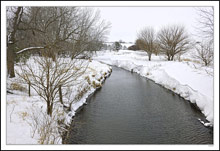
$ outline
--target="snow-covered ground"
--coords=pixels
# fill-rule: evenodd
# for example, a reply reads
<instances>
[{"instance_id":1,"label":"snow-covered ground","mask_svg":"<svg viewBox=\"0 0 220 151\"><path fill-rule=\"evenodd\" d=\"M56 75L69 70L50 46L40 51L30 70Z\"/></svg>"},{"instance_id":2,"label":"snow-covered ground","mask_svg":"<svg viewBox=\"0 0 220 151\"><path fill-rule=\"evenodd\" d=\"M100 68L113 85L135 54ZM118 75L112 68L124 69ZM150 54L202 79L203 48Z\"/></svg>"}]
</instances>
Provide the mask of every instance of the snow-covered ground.
<instances>
[{"instance_id":1,"label":"snow-covered ground","mask_svg":"<svg viewBox=\"0 0 220 151\"><path fill-rule=\"evenodd\" d=\"M214 93L213 86L213 67L205 67L201 65L198 61L191 58L186 54L182 56L182 61L166 61L165 56L158 56L152 55L152 61L148 61L148 57L146 52L139 51L121 50L117 52L113 51L105 50L107 51L102 51L98 52L96 56L93 57L94 60L97 60L107 64L116 66L140 74L140 75L148 78L170 90L178 94L182 97L196 104L200 109L205 116L208 121L210 121L210 124L213 125L213 91Z\"/></svg>"},{"instance_id":2,"label":"snow-covered ground","mask_svg":"<svg viewBox=\"0 0 220 151\"><path fill-rule=\"evenodd\" d=\"M66 124L70 124L72 118L75 114L76 110L86 102L86 98L91 94L99 87L101 86L107 76L109 76L111 72L111 67L107 65L100 63L97 61L90 61L85 73L77 79L78 84L72 86L67 89L62 90L64 94L63 99L65 106L70 108L70 111L65 110L63 106L59 103L56 104L54 110L52 118L46 114L46 102L41 99L32 88L31 91L31 95L29 98L27 91L27 86L21 83L20 82L18 76L14 78L7 78L7 89L14 94L7 93L7 144L41 144L39 143L48 144L62 144L62 139L58 131L58 126L57 120L63 119ZM41 130L42 127L44 131L49 130L51 134L49 139L43 139L44 136ZM29 59L27 63L29 63L34 66L33 59ZM15 66L15 70L19 70L18 66ZM51 125L47 129L46 125Z\"/></svg>"},{"instance_id":3,"label":"snow-covered ground","mask_svg":"<svg viewBox=\"0 0 220 151\"><path fill-rule=\"evenodd\" d=\"M146 52L137 51L121 50L118 52L108 51L103 51L97 52L97 54L90 63L86 71L77 81L81 81L75 85L65 89L63 89L64 96L63 97L64 105L71 110L69 111L66 109L59 103L56 105L52 119L46 114L46 102L44 101L31 89L31 97L28 96L26 85L20 83L18 76L15 78L7 78L7 89L14 94L7 93L7 144L37 144L41 143L48 144L61 144L62 140L58 131L58 127L57 120L64 119L64 124L70 124L72 118L79 107L86 103L86 98L102 85L102 83L106 77L110 75L111 71L111 67L105 64L114 65L139 74L150 79L185 98L185 99L197 104L197 105L210 123L205 123L201 121L204 125L213 125L213 67L205 67L186 55L182 57L183 61L168 61L162 56L152 56L152 61L148 61L148 57ZM46 141L42 141L42 135L40 128L48 125L48 120L52 128L51 132L55 137L50 138ZM33 64L33 60L31 58L27 63ZM19 66L14 66L17 71Z\"/></svg>"}]
</instances>

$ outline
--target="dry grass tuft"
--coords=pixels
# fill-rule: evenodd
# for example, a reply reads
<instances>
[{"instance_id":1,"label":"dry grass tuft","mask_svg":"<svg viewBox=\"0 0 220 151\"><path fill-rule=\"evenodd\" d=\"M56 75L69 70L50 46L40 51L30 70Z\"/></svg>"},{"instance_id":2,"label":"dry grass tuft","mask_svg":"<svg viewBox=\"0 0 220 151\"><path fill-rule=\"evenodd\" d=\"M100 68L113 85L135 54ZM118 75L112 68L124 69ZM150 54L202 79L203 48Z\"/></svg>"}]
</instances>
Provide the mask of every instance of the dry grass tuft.
<instances>
[{"instance_id":1,"label":"dry grass tuft","mask_svg":"<svg viewBox=\"0 0 220 151\"><path fill-rule=\"evenodd\" d=\"M10 88L13 90L25 91L26 89L26 88L17 83L11 83Z\"/></svg>"}]
</instances>

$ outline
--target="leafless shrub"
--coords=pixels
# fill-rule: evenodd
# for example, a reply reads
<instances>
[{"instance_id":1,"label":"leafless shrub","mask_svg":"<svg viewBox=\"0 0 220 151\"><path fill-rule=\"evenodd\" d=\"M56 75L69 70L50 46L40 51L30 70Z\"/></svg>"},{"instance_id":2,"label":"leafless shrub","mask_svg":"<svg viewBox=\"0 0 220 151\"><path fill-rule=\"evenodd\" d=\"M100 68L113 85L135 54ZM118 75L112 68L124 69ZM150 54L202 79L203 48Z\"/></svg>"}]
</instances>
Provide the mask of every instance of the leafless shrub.
<instances>
[{"instance_id":1,"label":"leafless shrub","mask_svg":"<svg viewBox=\"0 0 220 151\"><path fill-rule=\"evenodd\" d=\"M39 136L39 141L38 139L39 144L57 144L60 142L61 138L60 134L58 131L59 125L58 127L57 120L58 120L57 113L55 113L51 116L47 115L46 112L42 111L42 109L40 110L32 108L30 111L29 120L28 122L32 129L32 139L35 135L36 133L36 131ZM58 112L56 111L55 111L53 112Z\"/></svg>"},{"instance_id":2,"label":"leafless shrub","mask_svg":"<svg viewBox=\"0 0 220 151\"><path fill-rule=\"evenodd\" d=\"M10 84L10 89L14 90L25 91L27 89L20 84L15 82L14 82Z\"/></svg>"},{"instance_id":3,"label":"leafless shrub","mask_svg":"<svg viewBox=\"0 0 220 151\"><path fill-rule=\"evenodd\" d=\"M59 87L65 88L69 86L73 85L77 78L82 75L85 71L88 65L88 61L84 61L75 59L74 60L61 58L57 57L55 61L47 56L42 56L44 57L35 57L33 58L34 62L34 65L30 63L25 65L20 65L19 68L20 70L16 71L16 72L21 79L26 83L27 83L31 82L31 86L36 92L47 104L47 114L51 116L52 116L53 109L55 102L56 104L59 100Z\"/></svg>"},{"instance_id":4,"label":"leafless shrub","mask_svg":"<svg viewBox=\"0 0 220 151\"><path fill-rule=\"evenodd\" d=\"M212 42L202 42L200 43L199 41L195 47L196 51L194 55L195 58L198 59L203 62L205 66L209 66L212 62L214 57L214 53L213 46Z\"/></svg>"}]
</instances>

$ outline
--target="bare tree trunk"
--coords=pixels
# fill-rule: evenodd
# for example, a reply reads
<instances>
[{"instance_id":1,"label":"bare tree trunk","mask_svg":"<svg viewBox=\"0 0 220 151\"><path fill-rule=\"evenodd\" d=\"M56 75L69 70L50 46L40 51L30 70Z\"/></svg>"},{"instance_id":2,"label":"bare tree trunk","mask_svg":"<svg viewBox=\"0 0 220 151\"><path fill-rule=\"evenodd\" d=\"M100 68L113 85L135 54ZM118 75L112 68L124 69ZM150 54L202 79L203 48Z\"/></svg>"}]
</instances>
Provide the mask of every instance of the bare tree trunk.
<instances>
[{"instance_id":1,"label":"bare tree trunk","mask_svg":"<svg viewBox=\"0 0 220 151\"><path fill-rule=\"evenodd\" d=\"M47 101L47 114L50 115L50 103L51 102Z\"/></svg>"},{"instance_id":2,"label":"bare tree trunk","mask_svg":"<svg viewBox=\"0 0 220 151\"><path fill-rule=\"evenodd\" d=\"M52 110L53 106L51 105L54 105L49 103L51 102L47 101L47 114L51 116L52 116Z\"/></svg>"},{"instance_id":3,"label":"bare tree trunk","mask_svg":"<svg viewBox=\"0 0 220 151\"><path fill-rule=\"evenodd\" d=\"M31 94L30 90L31 84L29 80L28 87L28 91L29 96L30 98Z\"/></svg>"},{"instance_id":4,"label":"bare tree trunk","mask_svg":"<svg viewBox=\"0 0 220 151\"><path fill-rule=\"evenodd\" d=\"M151 54L152 53L148 54L149 60L150 62L151 60Z\"/></svg>"},{"instance_id":5,"label":"bare tree trunk","mask_svg":"<svg viewBox=\"0 0 220 151\"><path fill-rule=\"evenodd\" d=\"M7 65L9 77L11 78L15 77L14 69L15 53L15 40L16 42L15 35L16 33L20 22L21 20L21 16L23 12L23 8L22 7L18 7L15 13L15 16L13 20L13 29L11 33L10 31L10 36L8 38L7 47L8 45L7 52Z\"/></svg>"},{"instance_id":6,"label":"bare tree trunk","mask_svg":"<svg viewBox=\"0 0 220 151\"><path fill-rule=\"evenodd\" d=\"M52 118L53 106L53 100L50 107L50 115Z\"/></svg>"},{"instance_id":7,"label":"bare tree trunk","mask_svg":"<svg viewBox=\"0 0 220 151\"><path fill-rule=\"evenodd\" d=\"M174 57L172 54L171 59L172 62L174 58Z\"/></svg>"},{"instance_id":8,"label":"bare tree trunk","mask_svg":"<svg viewBox=\"0 0 220 151\"><path fill-rule=\"evenodd\" d=\"M63 104L62 95L61 85L59 85L59 92L60 100L61 104Z\"/></svg>"},{"instance_id":9,"label":"bare tree trunk","mask_svg":"<svg viewBox=\"0 0 220 151\"><path fill-rule=\"evenodd\" d=\"M14 44L12 43L13 44L8 44L7 53L7 67L9 78L11 78L15 77L14 67L15 55L14 48Z\"/></svg>"},{"instance_id":10,"label":"bare tree trunk","mask_svg":"<svg viewBox=\"0 0 220 151\"><path fill-rule=\"evenodd\" d=\"M168 61L170 61L170 55L167 55L168 59L167 57Z\"/></svg>"}]
</instances>

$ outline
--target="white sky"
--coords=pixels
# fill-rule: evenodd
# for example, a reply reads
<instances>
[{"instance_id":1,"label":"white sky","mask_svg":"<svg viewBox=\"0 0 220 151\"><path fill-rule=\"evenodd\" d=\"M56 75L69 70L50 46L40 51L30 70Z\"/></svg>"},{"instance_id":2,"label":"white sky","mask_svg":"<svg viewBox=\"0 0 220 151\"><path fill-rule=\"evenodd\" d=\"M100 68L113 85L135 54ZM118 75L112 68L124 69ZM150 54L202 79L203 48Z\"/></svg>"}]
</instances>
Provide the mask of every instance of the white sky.
<instances>
[{"instance_id":1,"label":"white sky","mask_svg":"<svg viewBox=\"0 0 220 151\"><path fill-rule=\"evenodd\" d=\"M121 39L122 40L128 42L134 42L136 38L137 34L137 32L141 29L146 26L153 26L156 31L160 29L162 27L171 24L179 24L184 25L189 33L193 32L196 25L196 21L197 15L195 7L97 7L95 8L100 10L101 18L106 20L107 21L111 22L111 28L108 41L117 41Z\"/></svg>"}]
</instances>

